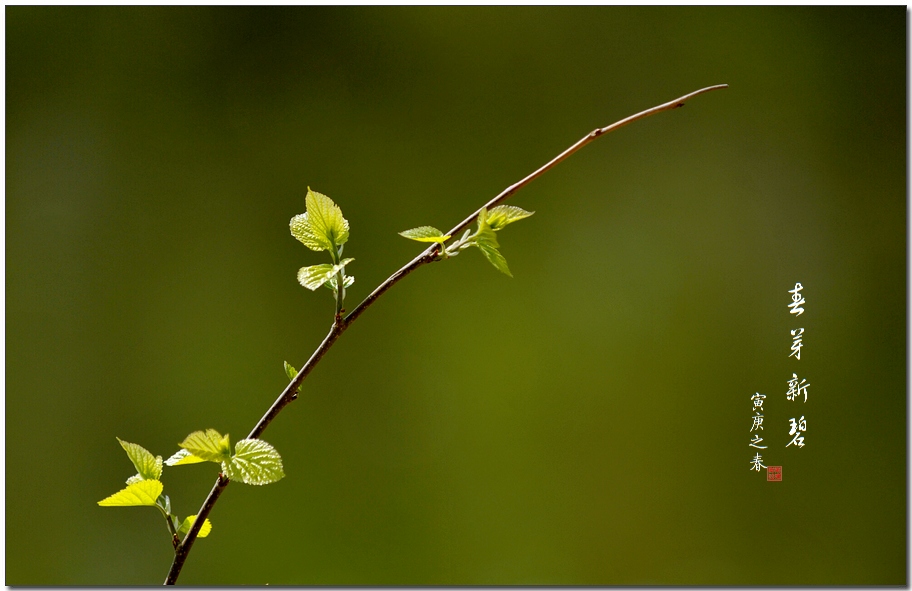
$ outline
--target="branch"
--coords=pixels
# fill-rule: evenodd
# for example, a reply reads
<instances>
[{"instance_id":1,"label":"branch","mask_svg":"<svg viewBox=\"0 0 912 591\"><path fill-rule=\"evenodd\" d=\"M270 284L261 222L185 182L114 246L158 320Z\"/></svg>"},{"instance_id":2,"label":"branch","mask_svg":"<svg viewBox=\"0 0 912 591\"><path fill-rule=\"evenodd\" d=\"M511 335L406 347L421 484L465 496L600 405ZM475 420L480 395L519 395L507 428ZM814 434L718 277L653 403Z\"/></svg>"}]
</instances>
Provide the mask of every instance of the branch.
<instances>
[{"instance_id":1,"label":"branch","mask_svg":"<svg viewBox=\"0 0 912 591\"><path fill-rule=\"evenodd\" d=\"M630 116L605 127L595 129L543 166L523 179L510 186L448 232L449 236L454 236L471 224L477 217L482 208L490 209L510 197L517 191L552 168L589 143L601 136L616 130L622 127L660 112L683 107L687 100L701 94L715 90L727 88L727 83L708 87L695 91L681 97Z\"/></svg>"},{"instance_id":2,"label":"branch","mask_svg":"<svg viewBox=\"0 0 912 591\"><path fill-rule=\"evenodd\" d=\"M361 302L353 311L343 318L338 311L330 331L306 363L248 435L249 440L258 438L277 415L291 402L297 398L297 391L307 376L344 331L370 306L384 293L407 275L419 267L436 260L442 246L435 243L389 277ZM606 127L595 129L533 173L507 188L453 228L447 234L454 236L471 224L477 217L482 208L491 208L504 201L520 189L531 182L586 145L599 137L629 124L657 113L681 107L692 97L714 90L727 88L726 84L704 88L620 120ZM197 516L192 527L176 550L175 558L164 584L171 585L175 584L188 554L206 518L229 481L221 473Z\"/></svg>"},{"instance_id":3,"label":"branch","mask_svg":"<svg viewBox=\"0 0 912 591\"><path fill-rule=\"evenodd\" d=\"M214 486L204 503L197 516L190 530L187 534L182 542L178 544L175 550L175 556L164 585L175 585L184 563L197 537L200 530L208 515L224 489L226 488L230 481L220 473Z\"/></svg>"}]
</instances>

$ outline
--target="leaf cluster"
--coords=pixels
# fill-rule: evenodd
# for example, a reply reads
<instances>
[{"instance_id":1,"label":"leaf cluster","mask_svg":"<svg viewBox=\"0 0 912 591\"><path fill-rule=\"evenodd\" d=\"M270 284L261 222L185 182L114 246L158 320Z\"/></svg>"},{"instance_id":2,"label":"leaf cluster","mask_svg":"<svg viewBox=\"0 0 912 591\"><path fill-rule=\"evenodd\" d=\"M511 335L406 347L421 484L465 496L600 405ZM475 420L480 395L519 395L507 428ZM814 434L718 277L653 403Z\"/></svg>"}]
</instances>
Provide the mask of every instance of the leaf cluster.
<instances>
[{"instance_id":1,"label":"leaf cluster","mask_svg":"<svg viewBox=\"0 0 912 591\"><path fill-rule=\"evenodd\" d=\"M168 466L184 465L208 461L220 464L222 473L231 480L239 481L252 485L263 485L275 482L285 477L281 457L274 447L261 439L242 439L236 443L234 455L231 451L228 434L223 436L213 428L205 431L197 431L190 434L179 444L182 449L165 461Z\"/></svg>"},{"instance_id":2,"label":"leaf cluster","mask_svg":"<svg viewBox=\"0 0 912 591\"><path fill-rule=\"evenodd\" d=\"M509 224L535 214L518 207L506 205L499 205L488 211L485 207L480 210L477 219L478 229L473 233L468 229L457 242L443 249L444 244L452 237L431 226L420 226L400 233L403 237L422 242L431 242L440 244L442 248L439 257L443 259L456 256L462 251L472 246L477 247L488 261L497 269L512 278L512 275L505 259L499 251L500 247L496 234L500 230Z\"/></svg>"},{"instance_id":3,"label":"leaf cluster","mask_svg":"<svg viewBox=\"0 0 912 591\"><path fill-rule=\"evenodd\" d=\"M349 237L349 223L342 214L341 210L328 196L308 189L305 199L306 212L295 216L290 221L290 229L292 236L313 251L329 251L332 262L299 268L297 276L299 284L313 291L324 285L333 291L336 301L336 315L341 313L346 289L354 283L354 277L346 274L345 268L354 258L341 259L343 248Z\"/></svg>"},{"instance_id":4,"label":"leaf cluster","mask_svg":"<svg viewBox=\"0 0 912 591\"><path fill-rule=\"evenodd\" d=\"M98 502L99 506L150 506L158 508L164 516L176 549L179 535L187 534L195 521L197 515L192 515L182 520L173 513L170 498L163 494L162 474L164 465L173 466L213 461L220 464L223 473L228 479L255 485L263 485L280 480L284 475L281 457L271 445L259 439L245 439L238 441L232 455L228 434L223 436L213 429L191 433L179 445L182 449L164 461L139 445L117 439L138 472L126 480L127 487ZM212 523L206 518L199 532L199 537L206 537L212 529Z\"/></svg>"},{"instance_id":5,"label":"leaf cluster","mask_svg":"<svg viewBox=\"0 0 912 591\"><path fill-rule=\"evenodd\" d=\"M170 498L163 494L163 484L160 479L163 469L162 456L153 456L148 450L137 444L124 441L117 438L136 469L137 474L126 479L127 487L97 503L101 506L150 506L158 508L163 515L173 536L186 534L195 522L196 514L182 520L172 512ZM206 537L211 532L212 524L207 518L200 530L199 537Z\"/></svg>"}]
</instances>

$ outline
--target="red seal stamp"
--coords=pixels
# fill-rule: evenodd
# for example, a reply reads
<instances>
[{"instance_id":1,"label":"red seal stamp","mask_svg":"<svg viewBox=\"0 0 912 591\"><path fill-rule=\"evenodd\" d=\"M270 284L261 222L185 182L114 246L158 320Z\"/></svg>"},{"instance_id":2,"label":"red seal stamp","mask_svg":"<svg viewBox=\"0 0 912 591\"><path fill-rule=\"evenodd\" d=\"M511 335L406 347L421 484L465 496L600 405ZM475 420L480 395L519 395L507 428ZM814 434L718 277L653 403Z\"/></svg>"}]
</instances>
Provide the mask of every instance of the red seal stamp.
<instances>
[{"instance_id":1,"label":"red seal stamp","mask_svg":"<svg viewBox=\"0 0 912 591\"><path fill-rule=\"evenodd\" d=\"M767 481L782 481L782 466L767 466Z\"/></svg>"}]
</instances>

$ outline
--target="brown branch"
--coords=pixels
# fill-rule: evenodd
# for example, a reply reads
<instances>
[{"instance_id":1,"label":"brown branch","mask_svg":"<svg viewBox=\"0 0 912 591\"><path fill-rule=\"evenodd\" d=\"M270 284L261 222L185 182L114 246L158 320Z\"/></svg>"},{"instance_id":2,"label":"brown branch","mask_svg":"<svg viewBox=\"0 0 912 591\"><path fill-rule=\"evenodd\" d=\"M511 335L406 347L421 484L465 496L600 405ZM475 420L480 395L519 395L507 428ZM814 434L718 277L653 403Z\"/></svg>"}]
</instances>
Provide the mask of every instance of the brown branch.
<instances>
[{"instance_id":1,"label":"brown branch","mask_svg":"<svg viewBox=\"0 0 912 591\"><path fill-rule=\"evenodd\" d=\"M689 99L701 94L715 90L727 88L726 84L708 87L695 91L681 97L630 116L603 128L597 128L582 138L546 164L523 179L507 188L452 229L446 234L454 236L466 228L476 219L482 208L490 209L507 199L520 189L548 171L577 151L597 138L629 124L661 112L682 107Z\"/></svg>"},{"instance_id":2,"label":"brown branch","mask_svg":"<svg viewBox=\"0 0 912 591\"><path fill-rule=\"evenodd\" d=\"M361 302L353 311L343 318L338 313L328 334L306 363L248 435L250 439L258 438L275 417L291 402L297 398L297 391L307 376L344 331L370 306L384 293L404 277L422 265L435 261L441 246L435 243L389 277ZM606 127L595 129L540 168L523 179L510 186L448 232L453 237L472 223L482 208L491 208L504 201L520 189L549 170L581 148L601 136L634 122L657 113L683 106L687 100L703 93L728 87L726 85L717 85L701 89L620 120ZM171 585L175 584L188 554L206 518L229 481L224 475L220 475L205 501L192 527L176 550L175 558L164 584Z\"/></svg>"},{"instance_id":3,"label":"brown branch","mask_svg":"<svg viewBox=\"0 0 912 591\"><path fill-rule=\"evenodd\" d=\"M220 495L230 482L227 477L220 473L216 482L206 499L195 520L190 530L187 534L184 539L175 549L175 556L164 585L175 585L184 563L198 535L199 531Z\"/></svg>"}]
</instances>

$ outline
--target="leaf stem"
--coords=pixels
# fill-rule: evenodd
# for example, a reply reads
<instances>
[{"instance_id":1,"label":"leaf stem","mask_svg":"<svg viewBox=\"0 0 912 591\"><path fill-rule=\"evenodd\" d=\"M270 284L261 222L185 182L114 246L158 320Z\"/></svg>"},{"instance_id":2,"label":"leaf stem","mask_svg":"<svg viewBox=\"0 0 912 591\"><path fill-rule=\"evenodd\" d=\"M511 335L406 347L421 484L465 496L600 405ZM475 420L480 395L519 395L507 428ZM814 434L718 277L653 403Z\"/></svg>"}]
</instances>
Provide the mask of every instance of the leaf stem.
<instances>
[{"instance_id":1,"label":"leaf stem","mask_svg":"<svg viewBox=\"0 0 912 591\"><path fill-rule=\"evenodd\" d=\"M344 281L345 277L343 266L337 273L335 278L336 282L336 288L334 291L336 305L334 317L339 318L343 310L343 305L345 293ZM341 255L340 250L333 242L333 247L330 252L333 261L333 265L339 265L341 262Z\"/></svg>"},{"instance_id":2,"label":"leaf stem","mask_svg":"<svg viewBox=\"0 0 912 591\"><path fill-rule=\"evenodd\" d=\"M369 307L390 288L417 268L439 259L439 254L445 247L439 243L434 243L375 288L356 308L342 318L342 299L344 279L342 272L337 276L338 288L335 320L327 335L295 377L286 387L246 438L257 439L275 417L292 401L297 398L297 391L307 376L344 331ZM526 177L510 186L451 229L447 234L454 237L474 221L482 209L490 209L507 199L519 190L595 139L629 124L657 113L682 107L687 100L704 93L728 87L724 84L704 88L630 116L603 128L597 128L572 145L550 161ZM220 473L218 479L203 504L192 527L176 550L175 558L164 584L169 585L175 584L188 554L205 520L230 480ZM337 252L333 250L334 265L339 263Z\"/></svg>"},{"instance_id":3,"label":"leaf stem","mask_svg":"<svg viewBox=\"0 0 912 591\"><path fill-rule=\"evenodd\" d=\"M173 516L163 507L156 501L155 507L159 509L165 520L170 533L175 552L177 551L180 541L179 537L173 522Z\"/></svg>"}]
</instances>

